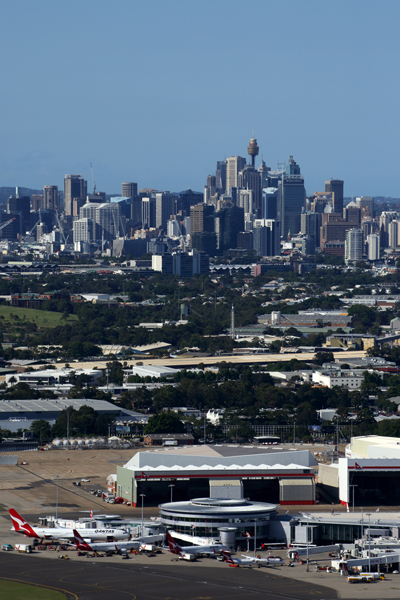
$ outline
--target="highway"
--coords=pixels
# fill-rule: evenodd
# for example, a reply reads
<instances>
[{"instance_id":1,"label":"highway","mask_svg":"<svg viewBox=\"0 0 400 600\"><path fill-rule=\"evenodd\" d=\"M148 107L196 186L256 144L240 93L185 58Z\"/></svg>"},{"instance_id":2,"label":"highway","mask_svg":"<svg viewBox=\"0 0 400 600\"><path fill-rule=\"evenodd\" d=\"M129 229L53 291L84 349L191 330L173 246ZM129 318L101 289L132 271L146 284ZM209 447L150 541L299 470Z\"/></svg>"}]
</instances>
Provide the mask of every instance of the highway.
<instances>
[{"instance_id":1,"label":"highway","mask_svg":"<svg viewBox=\"0 0 400 600\"><path fill-rule=\"evenodd\" d=\"M315 357L315 353L295 353L273 354L267 353L265 354L251 354L239 356L223 355L225 356L193 357L161 358L152 358L146 359L142 358L134 360L118 359L122 362L126 362L129 367L137 365L139 363L148 366L165 366L173 368L196 367L200 364L208 366L217 365L223 362L242 365L247 364L263 364L279 362L287 362L293 359L303 362L312 361ZM58 365L58 368L63 368L66 364L75 369L91 369L95 368L104 369L107 361L103 360L86 362L73 362ZM366 357L366 351L344 351L342 352L333 352L335 358L345 359Z\"/></svg>"}]
</instances>

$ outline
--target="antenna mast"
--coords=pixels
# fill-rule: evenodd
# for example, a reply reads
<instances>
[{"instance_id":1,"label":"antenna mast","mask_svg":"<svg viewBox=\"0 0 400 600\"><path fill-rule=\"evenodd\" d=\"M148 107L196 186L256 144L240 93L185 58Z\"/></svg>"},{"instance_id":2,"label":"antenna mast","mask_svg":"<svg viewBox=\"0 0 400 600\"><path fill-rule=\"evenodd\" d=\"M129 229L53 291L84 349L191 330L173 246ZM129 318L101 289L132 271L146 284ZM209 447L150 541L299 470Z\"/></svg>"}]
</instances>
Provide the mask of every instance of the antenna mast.
<instances>
[{"instance_id":1,"label":"antenna mast","mask_svg":"<svg viewBox=\"0 0 400 600\"><path fill-rule=\"evenodd\" d=\"M96 192L96 186L94 178L92 163L90 163L91 173L93 188L93 196Z\"/></svg>"}]
</instances>

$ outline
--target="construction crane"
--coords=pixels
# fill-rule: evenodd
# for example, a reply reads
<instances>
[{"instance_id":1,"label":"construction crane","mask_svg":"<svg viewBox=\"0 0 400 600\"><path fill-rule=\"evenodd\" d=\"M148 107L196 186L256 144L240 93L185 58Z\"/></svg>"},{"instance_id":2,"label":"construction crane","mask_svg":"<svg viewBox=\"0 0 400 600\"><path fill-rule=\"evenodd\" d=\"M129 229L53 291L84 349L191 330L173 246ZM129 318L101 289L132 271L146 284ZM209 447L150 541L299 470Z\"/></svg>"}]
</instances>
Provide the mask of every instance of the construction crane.
<instances>
[{"instance_id":1,"label":"construction crane","mask_svg":"<svg viewBox=\"0 0 400 600\"><path fill-rule=\"evenodd\" d=\"M91 173L93 188L93 195L95 195L96 191L96 186L94 178L92 163L90 163Z\"/></svg>"},{"instance_id":2,"label":"construction crane","mask_svg":"<svg viewBox=\"0 0 400 600\"><path fill-rule=\"evenodd\" d=\"M16 217L13 218L4 223L0 225L0 231L6 227L6 226L10 224L17 219L16 218Z\"/></svg>"},{"instance_id":3,"label":"construction crane","mask_svg":"<svg viewBox=\"0 0 400 600\"><path fill-rule=\"evenodd\" d=\"M64 241L64 245L68 244L67 243L67 239L65 237L64 232L59 219L58 213L56 212L55 214L56 218L60 231L61 234Z\"/></svg>"}]
</instances>

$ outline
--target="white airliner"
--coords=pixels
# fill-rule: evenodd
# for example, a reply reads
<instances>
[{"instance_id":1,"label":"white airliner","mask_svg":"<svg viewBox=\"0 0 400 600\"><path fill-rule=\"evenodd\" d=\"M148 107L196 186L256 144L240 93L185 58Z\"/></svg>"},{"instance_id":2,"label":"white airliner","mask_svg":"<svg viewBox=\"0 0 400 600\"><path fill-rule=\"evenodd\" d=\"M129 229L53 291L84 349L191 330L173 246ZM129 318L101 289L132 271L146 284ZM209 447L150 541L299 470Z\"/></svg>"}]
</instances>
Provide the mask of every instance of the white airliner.
<instances>
[{"instance_id":1,"label":"white airliner","mask_svg":"<svg viewBox=\"0 0 400 600\"><path fill-rule=\"evenodd\" d=\"M83 551L89 551L93 552L98 551L117 551L119 550L124 551L134 549L139 549L143 543L139 541L106 542L101 542L89 543L84 540L75 528L73 531L75 543L78 550Z\"/></svg>"},{"instance_id":2,"label":"white airliner","mask_svg":"<svg viewBox=\"0 0 400 600\"><path fill-rule=\"evenodd\" d=\"M74 540L74 536L73 529L57 527L51 528L33 527L13 509L9 509L9 513L12 520L14 530L18 533L25 535L27 537L42 539L65 539ZM119 540L126 540L130 538L130 533L123 529L100 528L94 529L77 529L78 533L90 540L102 540L106 539Z\"/></svg>"},{"instance_id":3,"label":"white airliner","mask_svg":"<svg viewBox=\"0 0 400 600\"><path fill-rule=\"evenodd\" d=\"M234 567L247 566L257 565L258 567L265 566L280 565L284 564L283 559L279 558L272 557L262 558L254 557L250 557L246 555L242 555L243 557L242 559L232 558L228 551L224 550L222 553L225 561L230 566Z\"/></svg>"},{"instance_id":4,"label":"white airliner","mask_svg":"<svg viewBox=\"0 0 400 600\"><path fill-rule=\"evenodd\" d=\"M218 552L222 552L226 547L221 544L206 545L188 546L181 547L171 536L169 532L167 534L167 538L169 549L171 553L182 556L192 554L192 555L201 554L214 554Z\"/></svg>"}]
</instances>

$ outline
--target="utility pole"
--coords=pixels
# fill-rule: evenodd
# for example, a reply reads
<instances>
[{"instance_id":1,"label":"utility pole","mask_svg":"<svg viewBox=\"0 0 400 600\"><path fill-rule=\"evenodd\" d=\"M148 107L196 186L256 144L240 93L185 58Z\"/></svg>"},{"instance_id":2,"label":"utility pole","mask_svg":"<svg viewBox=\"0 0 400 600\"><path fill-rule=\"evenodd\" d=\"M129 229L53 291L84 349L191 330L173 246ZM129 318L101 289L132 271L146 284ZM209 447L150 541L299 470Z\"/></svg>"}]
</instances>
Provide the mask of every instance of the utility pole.
<instances>
[{"instance_id":1,"label":"utility pole","mask_svg":"<svg viewBox=\"0 0 400 600\"><path fill-rule=\"evenodd\" d=\"M236 338L235 337L235 319L234 310L234 306L232 303L231 314L231 329L230 334L232 339Z\"/></svg>"}]
</instances>

